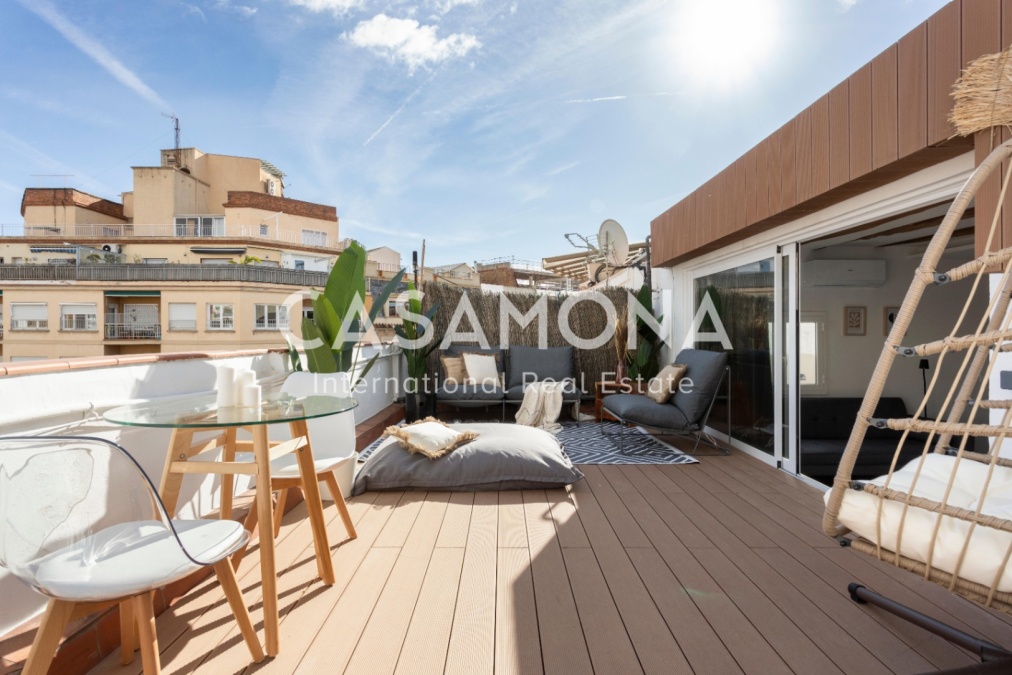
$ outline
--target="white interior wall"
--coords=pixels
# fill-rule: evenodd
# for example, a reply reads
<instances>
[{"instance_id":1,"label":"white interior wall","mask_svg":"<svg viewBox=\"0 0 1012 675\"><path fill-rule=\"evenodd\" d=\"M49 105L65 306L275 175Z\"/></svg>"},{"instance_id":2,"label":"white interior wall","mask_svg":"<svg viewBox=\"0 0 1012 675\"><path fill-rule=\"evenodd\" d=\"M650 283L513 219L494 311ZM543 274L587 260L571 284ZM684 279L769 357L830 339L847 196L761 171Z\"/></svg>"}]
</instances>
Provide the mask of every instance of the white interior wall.
<instances>
[{"instance_id":1,"label":"white interior wall","mask_svg":"<svg viewBox=\"0 0 1012 675\"><path fill-rule=\"evenodd\" d=\"M801 311L817 311L826 313L827 373L825 397L863 397L885 340L883 307L899 307L903 301L920 260L922 250L904 246L874 249L841 246L819 250L803 247L802 260L847 259L885 259L887 268L887 282L880 287L812 287L802 278ZM937 340L948 334L963 307L971 282L966 281L927 288L903 344L913 345ZM920 357L899 357L895 362L882 396L903 398L909 413L914 413L923 395L922 373L918 368ZM937 415L961 361L957 356L948 356L944 361L938 382L929 399L928 415ZM867 308L867 328L865 336L844 336L844 308L848 306L862 306ZM980 318L989 303L987 289L983 283L976 294L968 316ZM949 269L971 259L972 251L964 250L945 255L939 267ZM929 383L937 368L938 357L930 356ZM802 397L811 395L801 388ZM964 325L964 332L973 332Z\"/></svg>"}]
</instances>

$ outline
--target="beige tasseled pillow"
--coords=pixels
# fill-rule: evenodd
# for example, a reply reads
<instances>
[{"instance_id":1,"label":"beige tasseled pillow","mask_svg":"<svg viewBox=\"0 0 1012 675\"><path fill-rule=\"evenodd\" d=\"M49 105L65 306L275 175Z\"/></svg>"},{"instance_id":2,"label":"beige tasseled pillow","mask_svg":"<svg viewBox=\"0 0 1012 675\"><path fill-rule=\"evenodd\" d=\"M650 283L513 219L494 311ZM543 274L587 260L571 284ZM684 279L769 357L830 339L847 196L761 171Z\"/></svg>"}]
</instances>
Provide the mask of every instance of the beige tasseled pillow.
<instances>
[{"instance_id":1,"label":"beige tasseled pillow","mask_svg":"<svg viewBox=\"0 0 1012 675\"><path fill-rule=\"evenodd\" d=\"M442 366L444 375L443 382L444 385L459 385L464 383L467 378L467 373L463 356L455 355L442 354L439 356Z\"/></svg>"},{"instance_id":2,"label":"beige tasseled pillow","mask_svg":"<svg viewBox=\"0 0 1012 675\"><path fill-rule=\"evenodd\" d=\"M657 376L651 379L648 384L646 395L656 402L661 404L666 403L677 390L679 383L684 376L687 370L687 365L683 364L672 364L662 369Z\"/></svg>"},{"instance_id":3,"label":"beige tasseled pillow","mask_svg":"<svg viewBox=\"0 0 1012 675\"><path fill-rule=\"evenodd\" d=\"M477 438L478 434L472 431L459 432L432 417L429 417L404 426L390 426L384 431L383 437L396 437L402 446L410 453L422 454L432 459L442 457L460 446Z\"/></svg>"}]
</instances>

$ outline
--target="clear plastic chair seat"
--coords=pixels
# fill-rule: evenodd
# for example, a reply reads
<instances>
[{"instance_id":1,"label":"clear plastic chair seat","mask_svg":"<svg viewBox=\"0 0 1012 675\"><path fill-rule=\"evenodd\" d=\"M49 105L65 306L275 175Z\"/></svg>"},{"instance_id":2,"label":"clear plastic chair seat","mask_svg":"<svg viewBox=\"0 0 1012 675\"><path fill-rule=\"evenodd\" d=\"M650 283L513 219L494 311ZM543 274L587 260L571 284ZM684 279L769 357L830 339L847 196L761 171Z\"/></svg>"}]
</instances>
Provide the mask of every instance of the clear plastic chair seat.
<instances>
[{"instance_id":1,"label":"clear plastic chair seat","mask_svg":"<svg viewBox=\"0 0 1012 675\"><path fill-rule=\"evenodd\" d=\"M34 561L21 577L33 579L33 587L45 595L79 602L104 600L130 596L176 581L196 570L201 566L188 559L170 531L160 521L143 521L117 524L93 534ZM174 525L187 552L197 560L219 560L237 550L247 542L248 534L239 522L218 520L174 520Z\"/></svg>"}]
</instances>

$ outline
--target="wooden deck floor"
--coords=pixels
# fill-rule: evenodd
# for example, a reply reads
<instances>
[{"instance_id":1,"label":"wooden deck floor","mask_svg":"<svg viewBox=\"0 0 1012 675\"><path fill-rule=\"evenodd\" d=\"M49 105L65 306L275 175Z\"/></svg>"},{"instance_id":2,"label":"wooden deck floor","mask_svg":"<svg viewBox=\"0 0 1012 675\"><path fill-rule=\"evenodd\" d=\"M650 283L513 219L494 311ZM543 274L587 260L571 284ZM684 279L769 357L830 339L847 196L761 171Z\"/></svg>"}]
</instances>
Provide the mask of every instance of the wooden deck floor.
<instances>
[{"instance_id":1,"label":"wooden deck floor","mask_svg":"<svg viewBox=\"0 0 1012 675\"><path fill-rule=\"evenodd\" d=\"M820 532L822 505L819 492L744 455L705 457L695 466L585 466L586 479L572 490L483 493L372 493L349 503L360 537L347 543L334 508L326 509L338 583L328 589L317 580L310 534L302 506L288 514L278 546L282 654L254 667L215 582L205 582L159 618L158 633L165 673L616 673L850 673L923 672L973 663L969 654L874 609L854 604L846 594L847 583L855 580L967 631L1012 646L1012 619L983 609L917 577L841 547ZM256 548L243 560L239 579L258 622L261 612ZM139 674L141 664L121 668L117 652L92 672Z\"/></svg>"}]
</instances>

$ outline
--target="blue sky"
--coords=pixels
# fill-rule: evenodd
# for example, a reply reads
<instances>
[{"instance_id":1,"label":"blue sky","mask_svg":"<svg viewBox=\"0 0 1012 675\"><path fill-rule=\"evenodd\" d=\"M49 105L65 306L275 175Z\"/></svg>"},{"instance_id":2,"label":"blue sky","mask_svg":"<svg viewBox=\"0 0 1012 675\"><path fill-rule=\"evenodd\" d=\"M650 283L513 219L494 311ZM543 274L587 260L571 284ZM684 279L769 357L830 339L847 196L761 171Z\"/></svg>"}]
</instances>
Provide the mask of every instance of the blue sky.
<instances>
[{"instance_id":1,"label":"blue sky","mask_svg":"<svg viewBox=\"0 0 1012 675\"><path fill-rule=\"evenodd\" d=\"M176 113L182 122L182 144L215 153L260 157L286 171L287 197L337 205L342 233L372 246L390 245L406 257L427 238L427 263L474 262L505 255L534 260L571 251L563 236L566 232L594 233L603 219L614 218L625 226L633 240L643 240L654 218L945 4L945 0L137 0L0 0L0 64L0 223L17 224L24 187L68 185L114 200L131 186L130 166L158 163L158 149L172 146L171 122L160 113ZM35 178L34 174L71 174L69 179Z\"/></svg>"}]
</instances>

